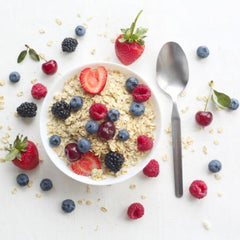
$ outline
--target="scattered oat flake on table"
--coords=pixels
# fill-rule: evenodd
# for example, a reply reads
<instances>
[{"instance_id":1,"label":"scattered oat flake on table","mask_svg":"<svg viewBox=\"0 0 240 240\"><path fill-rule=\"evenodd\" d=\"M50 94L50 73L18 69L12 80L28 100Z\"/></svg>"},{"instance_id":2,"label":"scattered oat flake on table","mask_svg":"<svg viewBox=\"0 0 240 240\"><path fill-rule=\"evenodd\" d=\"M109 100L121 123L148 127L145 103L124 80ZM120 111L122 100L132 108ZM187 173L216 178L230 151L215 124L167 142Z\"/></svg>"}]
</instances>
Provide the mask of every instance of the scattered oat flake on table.
<instances>
[{"instance_id":1,"label":"scattered oat flake on table","mask_svg":"<svg viewBox=\"0 0 240 240\"><path fill-rule=\"evenodd\" d=\"M220 174L219 173L215 173L217 174L214 174L214 176L216 180L220 180L222 178Z\"/></svg>"},{"instance_id":2,"label":"scattered oat flake on table","mask_svg":"<svg viewBox=\"0 0 240 240\"><path fill-rule=\"evenodd\" d=\"M185 137L182 137L182 144L184 149L188 149L194 142L192 138L189 136Z\"/></svg>"},{"instance_id":3,"label":"scattered oat flake on table","mask_svg":"<svg viewBox=\"0 0 240 240\"><path fill-rule=\"evenodd\" d=\"M15 188L12 188L14 189L10 192L13 194L16 194L17 190L16 186Z\"/></svg>"},{"instance_id":4,"label":"scattered oat flake on table","mask_svg":"<svg viewBox=\"0 0 240 240\"><path fill-rule=\"evenodd\" d=\"M82 26L84 26L87 30L88 26L86 23L85 23L83 23Z\"/></svg>"},{"instance_id":5,"label":"scattered oat flake on table","mask_svg":"<svg viewBox=\"0 0 240 240\"><path fill-rule=\"evenodd\" d=\"M219 127L217 130L217 131L220 135L223 131L223 127Z\"/></svg>"},{"instance_id":6,"label":"scattered oat flake on table","mask_svg":"<svg viewBox=\"0 0 240 240\"><path fill-rule=\"evenodd\" d=\"M5 84L5 80L3 79L1 80L0 81L0 86L4 86Z\"/></svg>"},{"instance_id":7,"label":"scattered oat flake on table","mask_svg":"<svg viewBox=\"0 0 240 240\"><path fill-rule=\"evenodd\" d=\"M0 129L4 128L2 127L4 126L0 124Z\"/></svg>"},{"instance_id":8,"label":"scattered oat flake on table","mask_svg":"<svg viewBox=\"0 0 240 240\"><path fill-rule=\"evenodd\" d=\"M218 197L222 197L222 193L220 192L218 192L217 195Z\"/></svg>"},{"instance_id":9,"label":"scattered oat flake on table","mask_svg":"<svg viewBox=\"0 0 240 240\"><path fill-rule=\"evenodd\" d=\"M141 199L144 199L142 200L146 199L146 195L141 195Z\"/></svg>"},{"instance_id":10,"label":"scattered oat flake on table","mask_svg":"<svg viewBox=\"0 0 240 240\"><path fill-rule=\"evenodd\" d=\"M55 19L55 20L58 25L62 25L62 21L58 18Z\"/></svg>"},{"instance_id":11,"label":"scattered oat flake on table","mask_svg":"<svg viewBox=\"0 0 240 240\"><path fill-rule=\"evenodd\" d=\"M95 48L91 50L91 55L95 55L96 51L96 49Z\"/></svg>"},{"instance_id":12,"label":"scattered oat flake on table","mask_svg":"<svg viewBox=\"0 0 240 240\"><path fill-rule=\"evenodd\" d=\"M181 110L182 113L184 114L185 113L189 110L189 106L185 107L187 108Z\"/></svg>"},{"instance_id":13,"label":"scattered oat flake on table","mask_svg":"<svg viewBox=\"0 0 240 240\"><path fill-rule=\"evenodd\" d=\"M207 230L211 229L210 228L210 223L207 221L203 221L203 223L202 223L204 228Z\"/></svg>"},{"instance_id":14,"label":"scattered oat flake on table","mask_svg":"<svg viewBox=\"0 0 240 240\"><path fill-rule=\"evenodd\" d=\"M40 34L44 34L45 32L45 31L42 27L39 31Z\"/></svg>"},{"instance_id":15,"label":"scattered oat flake on table","mask_svg":"<svg viewBox=\"0 0 240 240\"><path fill-rule=\"evenodd\" d=\"M15 118L16 117L20 117L19 116L17 112L16 110L14 113Z\"/></svg>"},{"instance_id":16,"label":"scattered oat flake on table","mask_svg":"<svg viewBox=\"0 0 240 240\"><path fill-rule=\"evenodd\" d=\"M19 91L17 94L18 98L19 97L23 96L23 91Z\"/></svg>"},{"instance_id":17,"label":"scattered oat flake on table","mask_svg":"<svg viewBox=\"0 0 240 240\"><path fill-rule=\"evenodd\" d=\"M107 208L103 207L100 208L102 212L107 212L108 211Z\"/></svg>"},{"instance_id":18,"label":"scattered oat flake on table","mask_svg":"<svg viewBox=\"0 0 240 240\"><path fill-rule=\"evenodd\" d=\"M31 179L27 185L30 189L31 188L33 184L33 181Z\"/></svg>"},{"instance_id":19,"label":"scattered oat flake on table","mask_svg":"<svg viewBox=\"0 0 240 240\"><path fill-rule=\"evenodd\" d=\"M207 148L204 144L203 148L203 152L204 154L208 154Z\"/></svg>"},{"instance_id":20,"label":"scattered oat flake on table","mask_svg":"<svg viewBox=\"0 0 240 240\"><path fill-rule=\"evenodd\" d=\"M168 159L168 158L167 154L166 154L162 156L162 160L165 161L169 160Z\"/></svg>"},{"instance_id":21,"label":"scattered oat flake on table","mask_svg":"<svg viewBox=\"0 0 240 240\"><path fill-rule=\"evenodd\" d=\"M34 195L38 198L41 198L43 196L39 193L37 193Z\"/></svg>"},{"instance_id":22,"label":"scattered oat flake on table","mask_svg":"<svg viewBox=\"0 0 240 240\"><path fill-rule=\"evenodd\" d=\"M214 140L213 142L216 146L217 144L218 146L219 142L218 140Z\"/></svg>"},{"instance_id":23,"label":"scattered oat flake on table","mask_svg":"<svg viewBox=\"0 0 240 240\"><path fill-rule=\"evenodd\" d=\"M167 134L171 134L172 133L171 126L170 124L166 129L165 127L165 131Z\"/></svg>"},{"instance_id":24,"label":"scattered oat flake on table","mask_svg":"<svg viewBox=\"0 0 240 240\"><path fill-rule=\"evenodd\" d=\"M35 78L31 80L31 83L34 84L36 83L38 79L36 78Z\"/></svg>"},{"instance_id":25,"label":"scattered oat flake on table","mask_svg":"<svg viewBox=\"0 0 240 240\"><path fill-rule=\"evenodd\" d=\"M80 205L83 204L83 200L78 200L78 204Z\"/></svg>"},{"instance_id":26,"label":"scattered oat flake on table","mask_svg":"<svg viewBox=\"0 0 240 240\"><path fill-rule=\"evenodd\" d=\"M89 17L88 16L87 21L91 21L93 18L94 17Z\"/></svg>"},{"instance_id":27,"label":"scattered oat flake on table","mask_svg":"<svg viewBox=\"0 0 240 240\"><path fill-rule=\"evenodd\" d=\"M136 185L134 184L132 184L128 187L131 189L135 189L136 187Z\"/></svg>"},{"instance_id":28,"label":"scattered oat flake on table","mask_svg":"<svg viewBox=\"0 0 240 240\"><path fill-rule=\"evenodd\" d=\"M181 97L185 97L187 93L185 92L187 91L182 91L180 95Z\"/></svg>"},{"instance_id":29,"label":"scattered oat flake on table","mask_svg":"<svg viewBox=\"0 0 240 240\"><path fill-rule=\"evenodd\" d=\"M88 200L86 201L86 205L92 205L92 201Z\"/></svg>"},{"instance_id":30,"label":"scattered oat flake on table","mask_svg":"<svg viewBox=\"0 0 240 240\"><path fill-rule=\"evenodd\" d=\"M214 130L212 127L209 131L210 134L213 134Z\"/></svg>"},{"instance_id":31,"label":"scattered oat flake on table","mask_svg":"<svg viewBox=\"0 0 240 240\"><path fill-rule=\"evenodd\" d=\"M47 42L47 46L50 46L48 47L52 46L53 42L52 40L51 40Z\"/></svg>"},{"instance_id":32,"label":"scattered oat flake on table","mask_svg":"<svg viewBox=\"0 0 240 240\"><path fill-rule=\"evenodd\" d=\"M9 124L8 126L8 129L9 131L13 129L12 128Z\"/></svg>"},{"instance_id":33,"label":"scattered oat flake on table","mask_svg":"<svg viewBox=\"0 0 240 240\"><path fill-rule=\"evenodd\" d=\"M81 14L79 13L77 13L77 17L81 18Z\"/></svg>"}]
</instances>

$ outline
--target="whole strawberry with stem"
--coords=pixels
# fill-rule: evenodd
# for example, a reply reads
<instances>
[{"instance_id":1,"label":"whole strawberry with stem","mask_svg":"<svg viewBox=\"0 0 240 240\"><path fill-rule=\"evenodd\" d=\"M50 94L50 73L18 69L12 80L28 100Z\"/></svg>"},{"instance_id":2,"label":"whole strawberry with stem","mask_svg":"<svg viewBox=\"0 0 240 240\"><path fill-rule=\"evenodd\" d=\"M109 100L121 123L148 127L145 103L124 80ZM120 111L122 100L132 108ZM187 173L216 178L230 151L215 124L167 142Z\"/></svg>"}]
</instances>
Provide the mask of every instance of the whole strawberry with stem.
<instances>
[{"instance_id":1,"label":"whole strawberry with stem","mask_svg":"<svg viewBox=\"0 0 240 240\"><path fill-rule=\"evenodd\" d=\"M213 82L212 80L209 84L210 88L210 93L205 105L204 111L198 111L195 115L195 119L198 124L205 127L206 126L210 125L213 119L213 114L209 111L207 111L207 107L210 97L211 99L213 88L212 90Z\"/></svg>"},{"instance_id":2,"label":"whole strawberry with stem","mask_svg":"<svg viewBox=\"0 0 240 240\"><path fill-rule=\"evenodd\" d=\"M5 158L6 161L11 161L18 167L25 170L31 170L38 166L39 162L39 157L38 150L36 146L33 142L28 140L27 137L20 136L18 135L12 145L11 143L8 149L5 149L9 151Z\"/></svg>"},{"instance_id":3,"label":"whole strawberry with stem","mask_svg":"<svg viewBox=\"0 0 240 240\"><path fill-rule=\"evenodd\" d=\"M121 63L125 65L129 65L133 63L135 61L141 56L143 52L145 47L144 42L145 35L148 29L146 28L137 28L135 32L134 32L136 24L137 21L139 17L143 10L141 10L138 14L133 23L132 23L130 28L122 29L121 28L121 32L124 34L119 35L115 42L115 51L117 56Z\"/></svg>"}]
</instances>

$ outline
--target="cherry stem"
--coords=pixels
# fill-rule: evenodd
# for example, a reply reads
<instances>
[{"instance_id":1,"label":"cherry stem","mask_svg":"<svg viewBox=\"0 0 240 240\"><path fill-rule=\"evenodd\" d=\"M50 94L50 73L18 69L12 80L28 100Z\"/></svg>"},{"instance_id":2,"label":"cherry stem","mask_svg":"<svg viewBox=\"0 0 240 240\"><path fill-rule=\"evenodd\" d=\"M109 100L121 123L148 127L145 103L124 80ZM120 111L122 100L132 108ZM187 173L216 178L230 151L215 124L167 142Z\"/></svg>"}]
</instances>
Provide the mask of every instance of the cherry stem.
<instances>
[{"instance_id":1,"label":"cherry stem","mask_svg":"<svg viewBox=\"0 0 240 240\"><path fill-rule=\"evenodd\" d=\"M214 85L213 81L210 81L209 85L210 89L210 93L207 99L204 110L205 112L207 110L207 106L210 98L211 98L213 89L213 83Z\"/></svg>"},{"instance_id":2,"label":"cherry stem","mask_svg":"<svg viewBox=\"0 0 240 240\"><path fill-rule=\"evenodd\" d=\"M42 56L43 55L38 54L40 58L46 62L48 61Z\"/></svg>"},{"instance_id":3,"label":"cherry stem","mask_svg":"<svg viewBox=\"0 0 240 240\"><path fill-rule=\"evenodd\" d=\"M25 46L28 50L30 47L26 44L25 45Z\"/></svg>"}]
</instances>

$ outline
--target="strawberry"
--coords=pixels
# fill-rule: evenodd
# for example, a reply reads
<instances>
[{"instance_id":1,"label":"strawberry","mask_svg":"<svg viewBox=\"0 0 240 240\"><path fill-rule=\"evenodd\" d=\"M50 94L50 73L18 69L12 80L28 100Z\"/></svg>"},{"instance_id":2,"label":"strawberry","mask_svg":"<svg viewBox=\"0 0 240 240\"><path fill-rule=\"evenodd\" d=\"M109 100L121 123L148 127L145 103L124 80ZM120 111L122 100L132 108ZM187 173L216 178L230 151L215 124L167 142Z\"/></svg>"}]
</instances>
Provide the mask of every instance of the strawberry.
<instances>
[{"instance_id":1,"label":"strawberry","mask_svg":"<svg viewBox=\"0 0 240 240\"><path fill-rule=\"evenodd\" d=\"M99 159L91 152L87 152L83 154L79 160L72 162L71 167L74 172L79 175L88 176L90 176L93 169L101 169L101 167Z\"/></svg>"},{"instance_id":2,"label":"strawberry","mask_svg":"<svg viewBox=\"0 0 240 240\"><path fill-rule=\"evenodd\" d=\"M145 47L143 39L146 37L145 34L146 33L148 29L146 28L138 28L134 33L135 26L138 18L142 12L142 9L138 14L131 26L130 28L125 29L121 29L121 30L123 34L119 35L115 42L115 51L117 56L121 63L125 65L129 65L135 61L141 56L143 52Z\"/></svg>"},{"instance_id":3,"label":"strawberry","mask_svg":"<svg viewBox=\"0 0 240 240\"><path fill-rule=\"evenodd\" d=\"M23 138L24 137L18 135L13 144L13 146L11 143L9 149L6 149L10 152L6 155L5 160L7 161L11 161L18 167L25 170L31 170L35 168L39 163L39 157L38 150L35 144L31 141L27 140L27 137Z\"/></svg>"},{"instance_id":4,"label":"strawberry","mask_svg":"<svg viewBox=\"0 0 240 240\"><path fill-rule=\"evenodd\" d=\"M107 78L107 70L102 66L98 66L97 69L92 70L91 68L85 68L85 69L81 71L79 79L80 79L80 82L84 90L91 94L99 94L104 88L106 84Z\"/></svg>"}]
</instances>

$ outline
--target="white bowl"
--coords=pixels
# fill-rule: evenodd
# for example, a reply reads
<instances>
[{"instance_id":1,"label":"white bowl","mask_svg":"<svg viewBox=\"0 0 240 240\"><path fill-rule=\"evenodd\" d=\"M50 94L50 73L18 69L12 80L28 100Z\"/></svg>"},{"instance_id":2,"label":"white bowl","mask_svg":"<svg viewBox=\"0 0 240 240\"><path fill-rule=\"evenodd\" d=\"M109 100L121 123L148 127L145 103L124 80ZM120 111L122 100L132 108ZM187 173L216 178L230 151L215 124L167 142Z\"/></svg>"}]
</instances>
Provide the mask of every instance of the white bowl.
<instances>
[{"instance_id":1,"label":"white bowl","mask_svg":"<svg viewBox=\"0 0 240 240\"><path fill-rule=\"evenodd\" d=\"M106 179L99 181L94 180L88 177L78 175L72 171L72 169L68 167L64 161L60 159L49 144L49 138L47 135L47 128L46 124L48 120L48 109L53 99L54 92L62 92L64 82L75 74L79 74L84 68L89 67L94 68L99 65L101 65L110 70L117 70L123 73L128 77L132 76L137 78L141 83L145 83L150 87L148 83L140 76L128 68L124 66L118 64L112 63L99 62L97 63L93 63L78 67L70 71L62 77L55 82L44 100L41 111L40 120L40 129L41 139L44 147L48 155L51 160L56 166L61 171L68 176L80 182L93 185L106 185L118 183L126 180L132 177L142 170L151 159L159 155L159 142L161 129L160 112L159 105L153 90L152 92L152 96L149 101L151 101L155 111L156 119L156 128L154 132L154 146L152 150L144 157L138 165L129 168L127 174L116 177L110 176Z\"/></svg>"}]
</instances>

